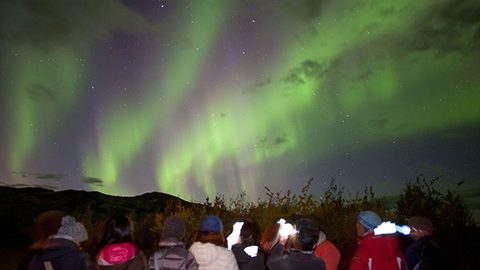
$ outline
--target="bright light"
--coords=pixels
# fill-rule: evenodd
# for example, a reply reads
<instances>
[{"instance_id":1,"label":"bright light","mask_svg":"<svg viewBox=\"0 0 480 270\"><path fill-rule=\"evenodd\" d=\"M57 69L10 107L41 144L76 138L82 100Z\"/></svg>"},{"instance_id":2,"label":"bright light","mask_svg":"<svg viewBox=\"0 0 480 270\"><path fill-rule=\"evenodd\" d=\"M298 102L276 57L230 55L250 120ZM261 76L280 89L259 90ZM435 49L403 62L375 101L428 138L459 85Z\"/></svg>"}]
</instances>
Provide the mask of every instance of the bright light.
<instances>
[{"instance_id":1,"label":"bright light","mask_svg":"<svg viewBox=\"0 0 480 270\"><path fill-rule=\"evenodd\" d=\"M258 253L258 246L252 245L253 246L249 246L244 249L245 253L246 253L251 257L256 257Z\"/></svg>"},{"instance_id":2,"label":"bright light","mask_svg":"<svg viewBox=\"0 0 480 270\"><path fill-rule=\"evenodd\" d=\"M294 228L292 224L288 223L283 219L281 219L276 223L280 224L279 233L280 236L289 236L296 233L297 232Z\"/></svg>"},{"instance_id":3,"label":"bright light","mask_svg":"<svg viewBox=\"0 0 480 270\"><path fill-rule=\"evenodd\" d=\"M240 235L240 231L244 223L245 222L236 222L233 226L232 233L227 237L227 241L228 249L231 250L232 246L238 243Z\"/></svg>"},{"instance_id":4,"label":"bright light","mask_svg":"<svg viewBox=\"0 0 480 270\"><path fill-rule=\"evenodd\" d=\"M376 228L374 230L375 235L390 234L392 234L397 232L401 233L405 235L409 235L410 233L410 227L406 225L401 226L389 221L387 221L382 223Z\"/></svg>"},{"instance_id":5,"label":"bright light","mask_svg":"<svg viewBox=\"0 0 480 270\"><path fill-rule=\"evenodd\" d=\"M396 228L396 230L400 233L404 234L405 235L409 235L411 231L411 228L410 227L406 225L402 225L402 226L397 225Z\"/></svg>"}]
</instances>

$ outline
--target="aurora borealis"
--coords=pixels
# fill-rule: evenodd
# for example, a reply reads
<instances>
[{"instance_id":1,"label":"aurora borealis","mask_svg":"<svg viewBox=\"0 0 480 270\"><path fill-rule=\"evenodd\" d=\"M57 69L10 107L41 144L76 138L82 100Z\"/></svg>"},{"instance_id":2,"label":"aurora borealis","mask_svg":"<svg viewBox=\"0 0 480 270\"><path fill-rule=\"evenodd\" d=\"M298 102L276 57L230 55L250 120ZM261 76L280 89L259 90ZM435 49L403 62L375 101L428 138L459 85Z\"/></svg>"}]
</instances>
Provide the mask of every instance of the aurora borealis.
<instances>
[{"instance_id":1,"label":"aurora borealis","mask_svg":"<svg viewBox=\"0 0 480 270\"><path fill-rule=\"evenodd\" d=\"M277 190L297 190L313 177L313 191L322 192L332 177L350 192L360 191L371 184L377 192L393 194L420 174L430 177L443 175L447 185L463 180L476 184L480 178L480 75L480 2L471 0L425 1L336 1L317 0L278 1L228 0L157 1L149 0L102 1L44 0L5 0L1 2L0 115L0 182L9 185L34 185L93 190L116 195L133 195L154 191L164 192L187 199L200 200L221 193L230 198L244 190L252 199L264 194L264 186Z\"/></svg>"}]
</instances>

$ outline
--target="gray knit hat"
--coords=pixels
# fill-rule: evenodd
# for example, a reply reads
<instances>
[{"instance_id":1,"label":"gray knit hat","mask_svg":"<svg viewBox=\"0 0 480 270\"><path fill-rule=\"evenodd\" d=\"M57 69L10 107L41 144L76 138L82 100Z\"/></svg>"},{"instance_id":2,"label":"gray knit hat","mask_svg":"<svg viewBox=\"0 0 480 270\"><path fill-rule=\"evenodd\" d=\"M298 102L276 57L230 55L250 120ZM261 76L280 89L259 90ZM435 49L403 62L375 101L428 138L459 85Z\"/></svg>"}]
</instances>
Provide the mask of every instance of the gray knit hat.
<instances>
[{"instance_id":1,"label":"gray knit hat","mask_svg":"<svg viewBox=\"0 0 480 270\"><path fill-rule=\"evenodd\" d=\"M174 238L181 239L185 236L186 226L184 222L181 217L175 216L168 216L165 220L163 225L162 234L162 238Z\"/></svg>"},{"instance_id":2,"label":"gray knit hat","mask_svg":"<svg viewBox=\"0 0 480 270\"><path fill-rule=\"evenodd\" d=\"M78 243L82 242L88 239L88 234L85 228L81 223L76 221L74 217L70 216L65 216L62 220L62 224L57 233L58 236L66 236L70 238L74 241Z\"/></svg>"}]
</instances>

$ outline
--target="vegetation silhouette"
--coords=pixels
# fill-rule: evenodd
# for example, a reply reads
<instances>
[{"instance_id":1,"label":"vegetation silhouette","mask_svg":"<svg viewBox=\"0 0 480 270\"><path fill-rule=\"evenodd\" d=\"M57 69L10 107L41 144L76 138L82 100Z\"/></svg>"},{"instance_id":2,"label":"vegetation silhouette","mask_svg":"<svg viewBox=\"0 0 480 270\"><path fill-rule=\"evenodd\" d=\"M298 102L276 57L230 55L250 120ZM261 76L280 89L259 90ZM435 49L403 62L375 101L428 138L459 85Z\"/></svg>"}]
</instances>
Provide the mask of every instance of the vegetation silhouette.
<instances>
[{"instance_id":1,"label":"vegetation silhouette","mask_svg":"<svg viewBox=\"0 0 480 270\"><path fill-rule=\"evenodd\" d=\"M310 191L313 178L309 179L298 195L291 191L277 192L265 187L265 199L259 199L255 202L250 201L245 192L239 193L236 197L227 199L221 194L212 199L208 198L202 203L190 203L170 195L153 192L134 197L125 197L109 196L96 192L74 191L54 191L37 188L27 188L19 189L0 186L0 213L2 220L12 221L1 224L1 230L13 233L0 235L2 243L14 243L19 247L27 247L30 243L30 229L35 217L43 211L57 209L70 213L85 225L90 237L83 247L92 254L100 242L102 229L108 216L115 213L128 215L134 223L136 243L148 257L152 253L160 237L163 221L168 215L177 215L183 218L187 226L185 241L188 247L192 242L192 236L205 215L215 215L221 218L225 226L225 235L229 234L233 224L239 220L248 220L256 223L261 232L268 232L281 217L290 222L300 217L310 218L318 223L331 241L338 247L342 255L339 269L348 269L349 261L356 245L355 224L358 212L368 209L377 212L383 219L403 224L408 217L418 215L430 217L437 229L436 234L450 256L459 269L480 269L480 262L476 253L480 246L480 233L471 211L456 192L457 189L440 192L436 186L441 177L428 180L419 175L413 182L407 183L395 204L390 204L385 196L377 197L371 186L349 198L346 197L344 187L331 180L327 189L322 196L314 196ZM397 235L405 248L412 240L408 237Z\"/></svg>"}]
</instances>

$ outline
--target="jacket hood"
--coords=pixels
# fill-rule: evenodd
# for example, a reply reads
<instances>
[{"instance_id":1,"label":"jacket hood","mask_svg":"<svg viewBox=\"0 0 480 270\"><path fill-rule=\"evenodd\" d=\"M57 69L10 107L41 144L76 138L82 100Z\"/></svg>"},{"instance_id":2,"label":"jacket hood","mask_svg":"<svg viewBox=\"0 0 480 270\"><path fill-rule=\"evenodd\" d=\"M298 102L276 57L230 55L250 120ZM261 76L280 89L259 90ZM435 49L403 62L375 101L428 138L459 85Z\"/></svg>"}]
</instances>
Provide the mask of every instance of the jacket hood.
<instances>
[{"instance_id":1,"label":"jacket hood","mask_svg":"<svg viewBox=\"0 0 480 270\"><path fill-rule=\"evenodd\" d=\"M110 244L102 248L99 253L97 259L97 263L100 265L112 265L125 263L133 259L137 252L137 247L133 243L125 242L127 243Z\"/></svg>"},{"instance_id":2,"label":"jacket hood","mask_svg":"<svg viewBox=\"0 0 480 270\"><path fill-rule=\"evenodd\" d=\"M322 243L326 240L326 236L324 232L320 231L319 234L319 238L316 245L320 245Z\"/></svg>"}]
</instances>

